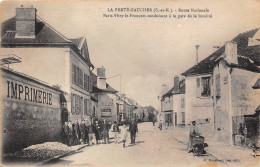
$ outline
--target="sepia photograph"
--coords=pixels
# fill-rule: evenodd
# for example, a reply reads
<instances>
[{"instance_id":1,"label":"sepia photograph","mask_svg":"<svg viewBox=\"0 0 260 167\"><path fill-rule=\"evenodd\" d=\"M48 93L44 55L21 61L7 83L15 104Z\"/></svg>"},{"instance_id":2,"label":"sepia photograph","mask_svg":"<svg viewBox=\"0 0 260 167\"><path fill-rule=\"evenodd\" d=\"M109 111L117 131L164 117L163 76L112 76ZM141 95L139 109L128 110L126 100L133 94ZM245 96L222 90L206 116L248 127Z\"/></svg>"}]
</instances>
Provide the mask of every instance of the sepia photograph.
<instances>
[{"instance_id":1,"label":"sepia photograph","mask_svg":"<svg viewBox=\"0 0 260 167\"><path fill-rule=\"evenodd\" d=\"M0 53L0 161L0 166L76 166L99 167L260 167L260 0L228 0L224 1L214 0L106 0L1 0L0 5L1 42Z\"/></svg>"}]
</instances>

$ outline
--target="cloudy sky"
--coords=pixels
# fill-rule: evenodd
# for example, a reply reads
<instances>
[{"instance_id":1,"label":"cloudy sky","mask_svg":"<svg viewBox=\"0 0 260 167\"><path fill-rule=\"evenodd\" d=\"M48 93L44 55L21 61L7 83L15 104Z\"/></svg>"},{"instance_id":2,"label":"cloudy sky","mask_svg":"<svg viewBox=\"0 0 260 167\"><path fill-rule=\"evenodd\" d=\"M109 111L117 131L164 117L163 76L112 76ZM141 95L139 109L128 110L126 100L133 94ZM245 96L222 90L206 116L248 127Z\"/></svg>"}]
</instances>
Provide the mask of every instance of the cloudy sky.
<instances>
[{"instance_id":1,"label":"cloudy sky","mask_svg":"<svg viewBox=\"0 0 260 167\"><path fill-rule=\"evenodd\" d=\"M213 46L218 45L223 45L226 41L230 40L235 36L240 33L259 27L260 19L260 14L259 1L242 1L238 0L234 1L202 1L198 0L192 1L152 1L144 0L142 1L70 1L20 2L1 2L1 20L3 21L11 17L15 16L15 8L22 4L25 6L32 5L37 8L37 14L58 31L68 38L86 37L91 60L95 67L105 66L107 77L121 74L122 78L121 92L134 99L142 105L152 105L159 109L160 104L157 98L160 94L161 90L161 84L166 83L170 89L173 85L173 77L180 74L195 64L195 49L194 45L199 44L199 61L206 57L214 51ZM200 19L148 18L107 18L103 17L104 13L108 14L107 8L124 8L126 7L133 8L161 8L188 9L193 8L210 9L208 14L212 14L213 18ZM118 90L120 89L119 76L108 80L111 86Z\"/></svg>"}]
</instances>

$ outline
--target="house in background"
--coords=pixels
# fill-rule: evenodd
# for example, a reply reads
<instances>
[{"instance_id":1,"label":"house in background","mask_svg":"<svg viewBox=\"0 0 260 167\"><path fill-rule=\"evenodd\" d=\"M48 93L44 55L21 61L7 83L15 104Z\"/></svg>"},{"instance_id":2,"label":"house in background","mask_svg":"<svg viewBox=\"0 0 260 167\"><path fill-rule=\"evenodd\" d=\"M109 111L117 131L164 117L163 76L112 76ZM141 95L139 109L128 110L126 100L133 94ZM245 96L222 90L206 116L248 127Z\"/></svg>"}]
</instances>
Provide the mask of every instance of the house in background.
<instances>
[{"instance_id":1,"label":"house in background","mask_svg":"<svg viewBox=\"0 0 260 167\"><path fill-rule=\"evenodd\" d=\"M173 98L172 94L174 87L173 87L164 94L162 95L161 100L161 111L162 123L166 126L172 126L174 125L173 118L174 120L173 115L173 104L174 106Z\"/></svg>"},{"instance_id":2,"label":"house in background","mask_svg":"<svg viewBox=\"0 0 260 167\"><path fill-rule=\"evenodd\" d=\"M253 126L260 126L258 125L246 124L245 116L254 115L259 105L260 97L259 91L256 89L260 74L260 44L248 46L247 43L249 37L253 38L254 36L247 37L250 34L255 34L258 29L238 35L235 40L227 42L225 45L223 54L215 61L216 63L213 70L213 76L214 80L213 84L214 90L213 94L215 123L215 136L218 141L222 141L226 143L240 145L244 146L248 144L250 137L246 134L257 134L259 131L252 132Z\"/></svg>"},{"instance_id":3,"label":"house in background","mask_svg":"<svg viewBox=\"0 0 260 167\"><path fill-rule=\"evenodd\" d=\"M172 93L173 104L174 122L174 126L185 126L185 79L179 80L179 78L180 77L176 76L174 78L174 85Z\"/></svg>"}]
</instances>

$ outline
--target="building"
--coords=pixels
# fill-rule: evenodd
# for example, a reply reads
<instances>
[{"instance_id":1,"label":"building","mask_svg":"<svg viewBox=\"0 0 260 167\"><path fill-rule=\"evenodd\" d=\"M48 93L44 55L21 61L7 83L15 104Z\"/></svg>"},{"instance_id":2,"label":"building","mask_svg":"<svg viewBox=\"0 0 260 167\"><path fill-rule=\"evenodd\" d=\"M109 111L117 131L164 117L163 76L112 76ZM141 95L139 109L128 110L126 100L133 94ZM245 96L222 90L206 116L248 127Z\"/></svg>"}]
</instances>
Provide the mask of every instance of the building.
<instances>
[{"instance_id":1,"label":"building","mask_svg":"<svg viewBox=\"0 0 260 167\"><path fill-rule=\"evenodd\" d=\"M91 118L90 116L93 111L90 105L91 91L90 79L91 71L94 67L90 60L86 39L83 37L75 39L69 39L67 38L57 31L37 15L37 10L33 7L20 7L16 9L16 16L2 23L1 28L1 54L6 55L15 54L22 58L22 62L15 64L9 66L17 71L21 72L49 83L51 85L58 85L66 93L65 98L67 102L68 119L72 121Z\"/></svg>"},{"instance_id":2,"label":"building","mask_svg":"<svg viewBox=\"0 0 260 167\"><path fill-rule=\"evenodd\" d=\"M260 67L260 44L256 45L252 45L252 40L258 29L241 34L234 40L226 42L223 52L219 58L215 60L216 63L213 69L213 86L214 90L213 95L214 107L215 127L214 125L215 136L218 141L222 141L226 143L245 146L250 143L250 138L260 132L257 131L252 131L254 127L259 127L259 123L254 125L246 121L249 116L256 114L260 99L260 93L257 85L259 85ZM247 45L247 40L249 45ZM248 40L251 39L251 42Z\"/></svg>"},{"instance_id":3,"label":"building","mask_svg":"<svg viewBox=\"0 0 260 167\"><path fill-rule=\"evenodd\" d=\"M185 81L184 79L180 81L178 76L175 76L174 79L174 86L167 92L161 97L162 115L163 119L162 119L164 124L168 126L181 126L185 125Z\"/></svg>"},{"instance_id":4,"label":"building","mask_svg":"<svg viewBox=\"0 0 260 167\"><path fill-rule=\"evenodd\" d=\"M64 111L61 105L67 102L62 100L64 100L62 92L35 78L7 68L1 68L1 78L0 82L1 92L1 98L2 124L2 144L3 152L6 153L17 151L34 144L49 141L56 141L60 139L61 130L63 119L62 115Z\"/></svg>"}]
</instances>

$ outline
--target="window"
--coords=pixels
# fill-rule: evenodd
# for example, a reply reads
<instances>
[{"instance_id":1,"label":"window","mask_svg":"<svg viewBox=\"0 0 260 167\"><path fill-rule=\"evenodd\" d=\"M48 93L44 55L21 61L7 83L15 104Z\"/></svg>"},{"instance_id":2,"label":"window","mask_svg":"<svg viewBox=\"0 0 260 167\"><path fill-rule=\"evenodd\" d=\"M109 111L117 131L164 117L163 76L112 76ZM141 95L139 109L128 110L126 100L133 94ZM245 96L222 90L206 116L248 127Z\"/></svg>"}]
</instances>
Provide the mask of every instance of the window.
<instances>
[{"instance_id":1,"label":"window","mask_svg":"<svg viewBox=\"0 0 260 167\"><path fill-rule=\"evenodd\" d=\"M184 108L185 106L185 101L184 97L182 98L181 99L181 108Z\"/></svg>"},{"instance_id":2,"label":"window","mask_svg":"<svg viewBox=\"0 0 260 167\"><path fill-rule=\"evenodd\" d=\"M80 84L79 83L79 68L77 66L76 71L76 85Z\"/></svg>"},{"instance_id":3,"label":"window","mask_svg":"<svg viewBox=\"0 0 260 167\"><path fill-rule=\"evenodd\" d=\"M79 115L82 111L83 107L82 106L82 100L83 98L77 95L73 94L71 94L71 113L74 115Z\"/></svg>"},{"instance_id":4,"label":"window","mask_svg":"<svg viewBox=\"0 0 260 167\"><path fill-rule=\"evenodd\" d=\"M92 84L91 77L88 79L90 79L89 82L89 91L92 92Z\"/></svg>"},{"instance_id":5,"label":"window","mask_svg":"<svg viewBox=\"0 0 260 167\"><path fill-rule=\"evenodd\" d=\"M216 89L216 96L218 96L219 98L220 94L220 74L217 74L216 77L215 81Z\"/></svg>"},{"instance_id":6,"label":"window","mask_svg":"<svg viewBox=\"0 0 260 167\"><path fill-rule=\"evenodd\" d=\"M76 83L76 65L72 64L72 82L75 83Z\"/></svg>"},{"instance_id":7,"label":"window","mask_svg":"<svg viewBox=\"0 0 260 167\"><path fill-rule=\"evenodd\" d=\"M79 69L79 85L82 89L83 87L83 73L81 69Z\"/></svg>"},{"instance_id":8,"label":"window","mask_svg":"<svg viewBox=\"0 0 260 167\"><path fill-rule=\"evenodd\" d=\"M197 97L209 97L211 93L211 78L209 77L203 77L201 78L197 78L196 87L197 87L196 91Z\"/></svg>"},{"instance_id":9,"label":"window","mask_svg":"<svg viewBox=\"0 0 260 167\"><path fill-rule=\"evenodd\" d=\"M185 112L181 112L182 119L182 123L185 123Z\"/></svg>"}]
</instances>

